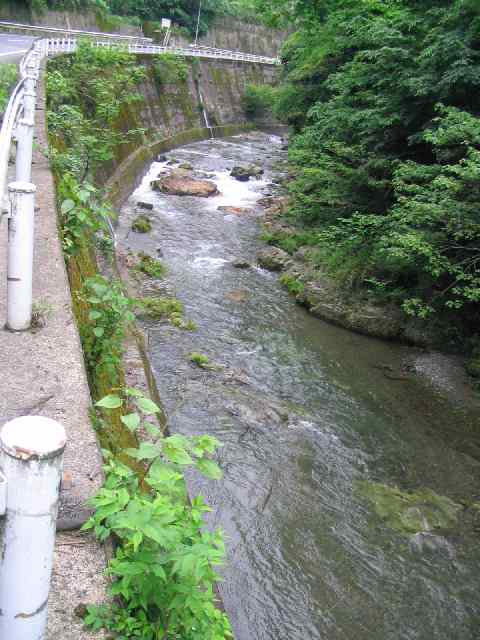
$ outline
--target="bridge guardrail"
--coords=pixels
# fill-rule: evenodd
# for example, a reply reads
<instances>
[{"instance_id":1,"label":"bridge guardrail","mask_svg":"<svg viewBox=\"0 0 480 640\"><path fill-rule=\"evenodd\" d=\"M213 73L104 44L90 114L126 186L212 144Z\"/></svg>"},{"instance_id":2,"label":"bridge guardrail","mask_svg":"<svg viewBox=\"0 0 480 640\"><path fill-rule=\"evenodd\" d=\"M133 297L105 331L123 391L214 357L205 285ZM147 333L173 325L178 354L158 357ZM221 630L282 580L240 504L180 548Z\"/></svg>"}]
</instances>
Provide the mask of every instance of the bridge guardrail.
<instances>
[{"instance_id":1,"label":"bridge guardrail","mask_svg":"<svg viewBox=\"0 0 480 640\"><path fill-rule=\"evenodd\" d=\"M128 42L152 43L153 39L148 37L98 32L57 27L39 26L23 24L24 23L14 23L7 21L0 21L0 28L8 29L14 31L26 31L41 35L54 33L63 34L68 38L75 37L85 37L110 39L117 42L121 41Z\"/></svg>"}]
</instances>

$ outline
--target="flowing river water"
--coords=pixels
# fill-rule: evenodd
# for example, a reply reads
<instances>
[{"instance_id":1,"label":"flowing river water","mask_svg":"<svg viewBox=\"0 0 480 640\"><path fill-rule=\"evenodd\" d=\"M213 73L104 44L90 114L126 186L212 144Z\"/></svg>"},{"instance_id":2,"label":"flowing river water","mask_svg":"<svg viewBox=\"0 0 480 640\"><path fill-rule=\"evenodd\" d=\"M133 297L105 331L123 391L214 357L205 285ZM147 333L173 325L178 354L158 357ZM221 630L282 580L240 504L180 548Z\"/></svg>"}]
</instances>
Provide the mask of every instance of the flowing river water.
<instances>
[{"instance_id":1,"label":"flowing river water","mask_svg":"<svg viewBox=\"0 0 480 640\"><path fill-rule=\"evenodd\" d=\"M207 199L164 195L150 190L150 183L166 165L156 161L123 209L117 235L122 248L161 256L169 271L158 289L183 301L186 316L198 325L197 331L183 331L163 322L147 322L150 358L172 432L186 434L211 433L225 444L218 457L225 476L217 482L191 477L192 489L202 492L213 508L208 524L225 530L227 558L221 592L237 640L471 640L480 638L480 512L474 503L480 501L480 404L455 359L354 334L313 318L288 296L275 275L255 266L255 254L263 246L259 236L262 209L255 202L271 189L272 165L285 157L278 138L259 133L191 144L170 153L168 157L191 163L196 170L212 173L222 195ZM455 502L455 521L445 530L405 531L366 498L365 488L387 486L409 493L428 489ZM138 200L153 203L151 234L130 232ZM229 168L238 163L258 163L266 169L262 179L241 183L230 177ZM221 367L209 372L188 361L190 352L200 352ZM239 215L218 210L221 205L252 207L256 215ZM250 262L253 268L237 269L231 264L239 259ZM385 374L408 370L409 376ZM405 517L418 513L413 505Z\"/></svg>"}]
</instances>

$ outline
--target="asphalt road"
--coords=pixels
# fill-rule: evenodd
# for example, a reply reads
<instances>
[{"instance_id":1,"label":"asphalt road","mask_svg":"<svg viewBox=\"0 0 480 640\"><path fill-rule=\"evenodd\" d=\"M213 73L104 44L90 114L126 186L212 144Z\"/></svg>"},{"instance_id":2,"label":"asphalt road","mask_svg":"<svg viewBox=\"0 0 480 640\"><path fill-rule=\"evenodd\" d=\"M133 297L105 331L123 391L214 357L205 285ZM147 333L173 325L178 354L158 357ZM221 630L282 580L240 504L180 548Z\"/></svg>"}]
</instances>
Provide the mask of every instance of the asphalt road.
<instances>
[{"instance_id":1,"label":"asphalt road","mask_svg":"<svg viewBox=\"0 0 480 640\"><path fill-rule=\"evenodd\" d=\"M13 63L19 61L30 46L34 38L30 36L23 36L15 34L0 34L0 63Z\"/></svg>"}]
</instances>

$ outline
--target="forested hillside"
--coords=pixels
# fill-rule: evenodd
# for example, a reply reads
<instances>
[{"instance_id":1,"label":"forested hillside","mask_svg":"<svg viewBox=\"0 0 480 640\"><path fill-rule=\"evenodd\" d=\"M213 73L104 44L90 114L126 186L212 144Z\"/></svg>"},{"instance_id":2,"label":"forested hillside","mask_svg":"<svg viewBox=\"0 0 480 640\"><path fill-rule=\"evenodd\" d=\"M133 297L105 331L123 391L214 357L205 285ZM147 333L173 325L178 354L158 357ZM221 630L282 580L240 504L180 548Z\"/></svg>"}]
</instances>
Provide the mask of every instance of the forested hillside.
<instances>
[{"instance_id":1,"label":"forested hillside","mask_svg":"<svg viewBox=\"0 0 480 640\"><path fill-rule=\"evenodd\" d=\"M158 21L164 18L170 18L179 26L187 28L191 33L195 33L200 2L196 0L20 0L19 3L37 12L47 9L58 10L71 10L94 9L115 15L132 17L140 21ZM253 0L201 0L200 33L205 33L213 18L217 15L236 15L240 16L253 15Z\"/></svg>"},{"instance_id":2,"label":"forested hillside","mask_svg":"<svg viewBox=\"0 0 480 640\"><path fill-rule=\"evenodd\" d=\"M288 3L276 0L257 0L257 10L270 24L293 23L297 29L283 48L283 82L275 97L275 112L293 126L295 133L290 151L292 170L290 218L302 228L297 237L279 239L290 252L305 243L312 246L309 259L320 269L329 271L345 288L367 291L378 299L397 303L407 313L431 320L440 318L459 339L477 334L480 317L480 4L478 0L298 0Z\"/></svg>"}]
</instances>

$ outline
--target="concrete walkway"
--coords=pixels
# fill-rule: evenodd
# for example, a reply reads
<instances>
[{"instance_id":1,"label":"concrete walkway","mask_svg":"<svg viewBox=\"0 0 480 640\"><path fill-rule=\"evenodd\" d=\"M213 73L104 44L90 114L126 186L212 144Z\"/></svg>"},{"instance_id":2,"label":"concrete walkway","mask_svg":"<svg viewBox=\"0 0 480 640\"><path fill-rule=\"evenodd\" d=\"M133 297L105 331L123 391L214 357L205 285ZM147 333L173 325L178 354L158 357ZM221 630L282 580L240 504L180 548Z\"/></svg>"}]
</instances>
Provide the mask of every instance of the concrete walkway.
<instances>
[{"instance_id":1,"label":"concrete walkway","mask_svg":"<svg viewBox=\"0 0 480 640\"><path fill-rule=\"evenodd\" d=\"M0 396L0 425L18 416L41 415L57 420L65 426L68 437L65 459L64 488L62 492L62 509L78 505L95 493L101 482L101 461L96 438L89 420L90 397L76 324L72 313L70 292L60 245L58 238L53 180L44 152L47 148L44 105L44 89L40 89L36 115L36 140L32 181L37 187L34 268L34 301L44 326L28 332L12 333L4 330L6 307L6 269L7 221L0 222L0 378L2 389ZM105 580L102 574L105 564L104 549L91 538L77 533L60 533L57 542L56 555L51 597L49 603L49 623L47 640L80 640L102 637L86 633L80 620L75 616L74 611L79 604L97 602L105 599Z\"/></svg>"}]
</instances>

